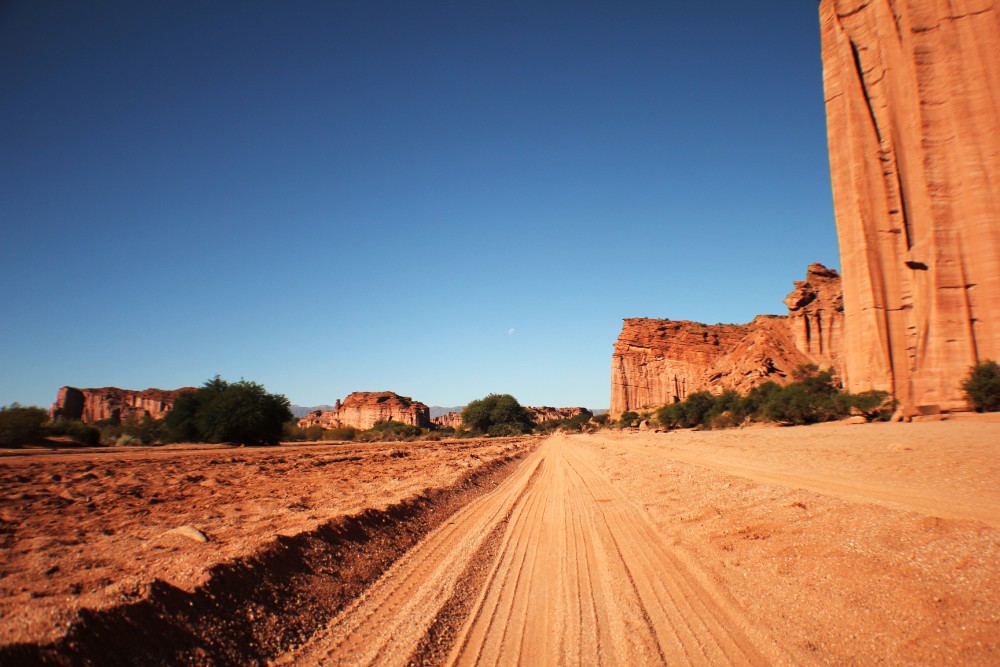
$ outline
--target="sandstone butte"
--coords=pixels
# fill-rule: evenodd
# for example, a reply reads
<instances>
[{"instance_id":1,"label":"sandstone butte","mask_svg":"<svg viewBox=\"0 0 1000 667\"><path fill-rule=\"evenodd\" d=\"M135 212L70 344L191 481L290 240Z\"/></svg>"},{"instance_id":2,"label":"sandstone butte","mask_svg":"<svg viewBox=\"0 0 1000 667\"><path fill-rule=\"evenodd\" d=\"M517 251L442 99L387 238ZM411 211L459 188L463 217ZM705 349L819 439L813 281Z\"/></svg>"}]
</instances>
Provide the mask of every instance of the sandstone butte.
<instances>
[{"instance_id":1,"label":"sandstone butte","mask_svg":"<svg viewBox=\"0 0 1000 667\"><path fill-rule=\"evenodd\" d=\"M844 284L843 382L850 392L882 388L900 400L903 415L965 408L960 382L972 364L987 359L1000 360L1000 6L992 0L821 0L822 54L832 186Z\"/></svg>"},{"instance_id":2,"label":"sandstone butte","mask_svg":"<svg viewBox=\"0 0 1000 667\"><path fill-rule=\"evenodd\" d=\"M379 422L394 421L427 429L431 425L430 414L428 406L409 397L402 396L390 391L381 392L353 392L342 401L337 401L333 410L311 412L298 421L298 425L303 428L318 425L328 429L348 426L363 430L369 429Z\"/></svg>"},{"instance_id":3,"label":"sandstone butte","mask_svg":"<svg viewBox=\"0 0 1000 667\"><path fill-rule=\"evenodd\" d=\"M843 324L843 302L840 277L836 271L817 263L808 267L806 280L794 282L795 288L784 300L790 312L787 316L761 315L748 324L722 324L710 325L680 320L637 318L626 319L612 355L612 376L611 415L616 416L627 410L655 407L683 400L691 393L704 390L719 392L730 389L744 393L753 387L768 381L783 383L791 381L791 374L800 364L814 364L823 368L833 368L839 376L843 367L841 344Z\"/></svg>"},{"instance_id":4,"label":"sandstone butte","mask_svg":"<svg viewBox=\"0 0 1000 667\"><path fill-rule=\"evenodd\" d=\"M582 407L568 407L558 408L547 406L531 407L526 405L525 409L528 413L529 417L534 424L539 424L545 421L567 419L583 414L587 409ZM439 428L456 428L462 426L461 412L450 412L432 419L432 423Z\"/></svg>"},{"instance_id":5,"label":"sandstone butte","mask_svg":"<svg viewBox=\"0 0 1000 667\"><path fill-rule=\"evenodd\" d=\"M190 387L173 390L164 390L152 388L144 390L129 390L113 387L80 389L73 387L65 386L59 389L56 401L49 410L49 416L53 419L61 418L89 423L104 421L117 422L130 418L140 419L148 415L154 419L161 419L172 409L174 401L182 393L196 390Z\"/></svg>"}]
</instances>

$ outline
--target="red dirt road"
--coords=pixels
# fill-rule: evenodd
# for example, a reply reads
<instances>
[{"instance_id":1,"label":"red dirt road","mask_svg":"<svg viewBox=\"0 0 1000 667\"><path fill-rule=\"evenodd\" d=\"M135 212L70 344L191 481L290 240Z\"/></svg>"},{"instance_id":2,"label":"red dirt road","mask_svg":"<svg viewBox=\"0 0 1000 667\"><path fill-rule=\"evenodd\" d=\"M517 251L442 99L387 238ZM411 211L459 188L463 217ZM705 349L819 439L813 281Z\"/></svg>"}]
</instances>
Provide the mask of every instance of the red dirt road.
<instances>
[{"instance_id":1,"label":"red dirt road","mask_svg":"<svg viewBox=\"0 0 1000 667\"><path fill-rule=\"evenodd\" d=\"M278 664L488 664L1000 664L1000 511L1000 422L972 419L961 422L739 430L716 433L610 433L549 438L500 488L470 504L399 560L372 588L301 649L280 659Z\"/></svg>"}]
</instances>

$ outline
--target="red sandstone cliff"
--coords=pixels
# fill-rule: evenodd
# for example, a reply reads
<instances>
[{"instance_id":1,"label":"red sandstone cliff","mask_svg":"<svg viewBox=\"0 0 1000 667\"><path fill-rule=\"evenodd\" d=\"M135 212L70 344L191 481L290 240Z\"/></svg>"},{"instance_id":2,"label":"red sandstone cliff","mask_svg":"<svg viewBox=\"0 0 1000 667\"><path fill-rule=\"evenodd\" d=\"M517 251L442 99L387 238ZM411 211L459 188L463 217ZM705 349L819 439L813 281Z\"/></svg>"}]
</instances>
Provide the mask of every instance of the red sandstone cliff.
<instances>
[{"instance_id":1,"label":"red sandstone cliff","mask_svg":"<svg viewBox=\"0 0 1000 667\"><path fill-rule=\"evenodd\" d=\"M782 383L790 381L791 372L801 364L814 364L841 372L840 340L843 323L843 308L839 274L819 264L808 267L806 281L796 281L794 291L785 298L789 316L759 316L750 323L742 325L707 325L694 322L639 318L626 319L612 356L612 391L610 412L616 416L627 410L658 406L683 400L691 393L703 390L720 391L732 389L742 392L770 380Z\"/></svg>"},{"instance_id":2,"label":"red sandstone cliff","mask_svg":"<svg viewBox=\"0 0 1000 667\"><path fill-rule=\"evenodd\" d=\"M299 420L298 425L303 428L319 424L325 428L349 426L362 430L368 430L378 422L395 421L427 429L431 424L428 406L410 398L386 391L384 392L352 392L342 403L338 400L334 410L326 411L314 411Z\"/></svg>"},{"instance_id":3,"label":"red sandstone cliff","mask_svg":"<svg viewBox=\"0 0 1000 667\"><path fill-rule=\"evenodd\" d=\"M873 388L892 391L908 412L927 405L948 409L964 407L959 383L970 365L985 358L1000 359L1000 4L993 0L822 0L820 7L823 65L832 184L843 271L845 316L844 348L846 388L855 392Z\"/></svg>"},{"instance_id":4,"label":"red sandstone cliff","mask_svg":"<svg viewBox=\"0 0 1000 667\"><path fill-rule=\"evenodd\" d=\"M173 390L163 390L152 388L140 391L120 389L113 387L80 389L67 386L61 388L58 392L56 401L49 410L50 418L60 418L88 423L103 421L117 422L130 418L140 419L147 415L155 419L161 419L170 411L178 395L195 389L190 387Z\"/></svg>"}]
</instances>

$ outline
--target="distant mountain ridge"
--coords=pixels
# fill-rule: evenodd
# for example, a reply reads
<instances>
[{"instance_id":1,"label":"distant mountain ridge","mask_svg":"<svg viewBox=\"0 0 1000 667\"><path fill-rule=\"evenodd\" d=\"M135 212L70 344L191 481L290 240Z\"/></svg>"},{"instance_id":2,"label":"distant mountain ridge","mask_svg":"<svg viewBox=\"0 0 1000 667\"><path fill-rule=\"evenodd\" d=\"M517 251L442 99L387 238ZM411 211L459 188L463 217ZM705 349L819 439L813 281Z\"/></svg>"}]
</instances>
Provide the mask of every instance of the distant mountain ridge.
<instances>
[{"instance_id":1,"label":"distant mountain ridge","mask_svg":"<svg viewBox=\"0 0 1000 667\"><path fill-rule=\"evenodd\" d=\"M329 405L321 405L309 407L307 406L290 405L290 409L294 417L299 418L303 417L308 414L317 410L325 411L329 410L333 410L335 406Z\"/></svg>"}]
</instances>

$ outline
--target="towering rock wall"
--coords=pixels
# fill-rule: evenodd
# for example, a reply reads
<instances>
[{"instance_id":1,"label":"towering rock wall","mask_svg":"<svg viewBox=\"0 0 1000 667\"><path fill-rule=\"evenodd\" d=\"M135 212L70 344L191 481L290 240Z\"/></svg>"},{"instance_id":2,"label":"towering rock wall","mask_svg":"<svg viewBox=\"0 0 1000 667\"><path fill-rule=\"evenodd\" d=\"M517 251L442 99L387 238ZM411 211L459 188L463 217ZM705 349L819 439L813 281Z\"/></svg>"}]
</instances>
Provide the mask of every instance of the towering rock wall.
<instances>
[{"instance_id":1,"label":"towering rock wall","mask_svg":"<svg viewBox=\"0 0 1000 667\"><path fill-rule=\"evenodd\" d=\"M821 367L833 367L838 374L842 373L841 350L841 332L843 328L843 303L838 272L814 263L808 270L806 280L795 282L795 290L785 298L789 316L758 316L752 323L741 325L706 325L695 322L639 318L626 319L612 356L612 391L610 412L616 416L627 410L658 406L683 400L691 393L704 390L719 392L730 388L742 392L770 380L782 383L790 381L792 371L802 364L815 364Z\"/></svg>"},{"instance_id":2,"label":"towering rock wall","mask_svg":"<svg viewBox=\"0 0 1000 667\"><path fill-rule=\"evenodd\" d=\"M349 426L362 430L368 430L377 423L387 421L394 421L427 429L431 424L428 406L410 398L386 391L387 392L353 392L342 403L338 400L333 411L315 411L300 419L298 425L303 428L319 424L325 428Z\"/></svg>"},{"instance_id":3,"label":"towering rock wall","mask_svg":"<svg viewBox=\"0 0 1000 667\"><path fill-rule=\"evenodd\" d=\"M882 389L893 392L908 412L927 405L948 409L965 407L959 384L971 364L986 358L1000 359L1000 4L993 0L822 0L820 7L824 77L832 184L844 279L845 325L843 351L846 362L844 379L848 390Z\"/></svg>"},{"instance_id":4,"label":"towering rock wall","mask_svg":"<svg viewBox=\"0 0 1000 667\"><path fill-rule=\"evenodd\" d=\"M147 389L142 391L121 389L113 387L80 389L66 386L61 388L58 392L56 401L49 410L50 417L81 421L87 423L102 421L118 422L130 418L140 419L147 415L155 419L161 419L170 411L177 396L195 388L185 388L174 390Z\"/></svg>"}]
</instances>

